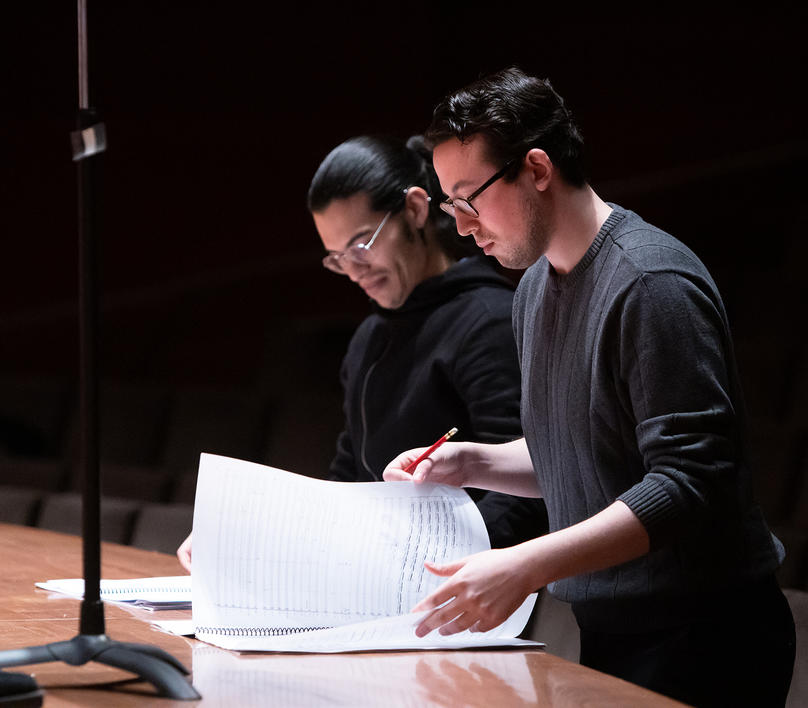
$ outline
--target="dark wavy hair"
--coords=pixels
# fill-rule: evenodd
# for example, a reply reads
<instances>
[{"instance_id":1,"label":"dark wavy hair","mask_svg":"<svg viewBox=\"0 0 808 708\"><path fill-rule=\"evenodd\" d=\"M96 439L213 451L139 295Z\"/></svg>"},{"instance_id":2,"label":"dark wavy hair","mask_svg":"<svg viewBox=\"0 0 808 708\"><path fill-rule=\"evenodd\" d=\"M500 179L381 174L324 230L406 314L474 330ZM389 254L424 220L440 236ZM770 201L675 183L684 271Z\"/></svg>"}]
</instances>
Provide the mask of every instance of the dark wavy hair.
<instances>
[{"instance_id":1,"label":"dark wavy hair","mask_svg":"<svg viewBox=\"0 0 808 708\"><path fill-rule=\"evenodd\" d=\"M372 210L382 212L398 212L404 207L405 197L404 190L412 186L422 187L431 198L429 205L429 219L434 227L439 247L453 259L480 252L473 242L461 240L457 232L455 220L438 207L443 194L432 164L432 153L421 136L412 136L407 141L389 136L359 136L347 140L336 147L326 156L315 173L309 189L307 202L310 212L318 212L324 209L335 199L348 198L358 193L367 193Z\"/></svg>"},{"instance_id":2,"label":"dark wavy hair","mask_svg":"<svg viewBox=\"0 0 808 708\"><path fill-rule=\"evenodd\" d=\"M586 173L583 138L561 96L554 90L549 81L529 76L516 67L511 67L480 79L444 98L435 108L432 121L425 134L427 143L431 148L453 137L463 142L478 134L486 138L487 152L486 156L492 163L502 165L513 159L524 155L532 148L543 148L566 182L579 188L586 183ZM513 179L518 174L519 166L515 165L504 178Z\"/></svg>"}]
</instances>

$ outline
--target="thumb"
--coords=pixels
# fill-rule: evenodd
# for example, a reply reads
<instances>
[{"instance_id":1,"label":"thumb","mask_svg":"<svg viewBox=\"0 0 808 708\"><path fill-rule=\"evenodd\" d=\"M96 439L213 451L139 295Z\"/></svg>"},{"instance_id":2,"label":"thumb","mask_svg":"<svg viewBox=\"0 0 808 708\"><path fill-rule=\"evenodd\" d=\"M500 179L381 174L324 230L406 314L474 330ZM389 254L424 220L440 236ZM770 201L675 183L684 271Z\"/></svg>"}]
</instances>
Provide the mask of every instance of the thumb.
<instances>
[{"instance_id":1,"label":"thumb","mask_svg":"<svg viewBox=\"0 0 808 708\"><path fill-rule=\"evenodd\" d=\"M466 559L464 558L449 563L441 564L436 564L425 560L424 565L428 571L436 575L444 577L452 575L461 569L466 564Z\"/></svg>"}]
</instances>

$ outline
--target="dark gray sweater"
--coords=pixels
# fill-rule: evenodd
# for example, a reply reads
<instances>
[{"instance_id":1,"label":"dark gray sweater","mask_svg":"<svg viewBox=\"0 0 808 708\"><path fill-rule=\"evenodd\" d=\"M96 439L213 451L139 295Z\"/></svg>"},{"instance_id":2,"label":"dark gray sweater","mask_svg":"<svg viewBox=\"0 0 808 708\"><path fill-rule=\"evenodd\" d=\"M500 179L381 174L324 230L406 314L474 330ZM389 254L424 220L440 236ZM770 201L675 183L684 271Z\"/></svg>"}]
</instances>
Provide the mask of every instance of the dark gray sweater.
<instances>
[{"instance_id":1,"label":"dark gray sweater","mask_svg":"<svg viewBox=\"0 0 808 708\"><path fill-rule=\"evenodd\" d=\"M743 447L744 412L727 318L717 288L703 264L684 244L616 205L581 262L567 275L558 275L544 257L525 271L514 300L514 325L522 369L522 423L529 451L547 505L551 532L583 520L622 499L646 527L652 551L642 558L599 572L572 577L550 585L552 594L571 603L581 626L604 631L630 631L671 625L708 611L710 602L735 584L771 573L784 558L783 546L769 531L751 496L750 472Z\"/></svg>"}]
</instances>

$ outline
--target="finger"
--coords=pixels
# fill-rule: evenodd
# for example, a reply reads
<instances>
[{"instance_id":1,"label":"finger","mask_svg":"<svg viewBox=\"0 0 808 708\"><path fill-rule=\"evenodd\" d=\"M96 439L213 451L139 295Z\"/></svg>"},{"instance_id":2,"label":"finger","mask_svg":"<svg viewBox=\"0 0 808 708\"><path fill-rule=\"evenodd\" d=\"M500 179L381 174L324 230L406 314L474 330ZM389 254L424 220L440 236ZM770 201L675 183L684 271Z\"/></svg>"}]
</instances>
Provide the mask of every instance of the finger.
<instances>
[{"instance_id":1,"label":"finger","mask_svg":"<svg viewBox=\"0 0 808 708\"><path fill-rule=\"evenodd\" d=\"M383 471L382 476L385 481L401 481L403 480L412 481L412 473L405 470L423 453L428 449L426 448L414 448L402 453L388 463Z\"/></svg>"},{"instance_id":2,"label":"finger","mask_svg":"<svg viewBox=\"0 0 808 708\"><path fill-rule=\"evenodd\" d=\"M412 608L410 612L418 612L437 608L455 597L457 593L450 580L438 588ZM427 569L434 574L444 576L451 575L458 571L463 566L464 558L453 563L442 566L438 566L427 561L424 564Z\"/></svg>"},{"instance_id":3,"label":"finger","mask_svg":"<svg viewBox=\"0 0 808 708\"><path fill-rule=\"evenodd\" d=\"M471 631L480 632L486 632L491 630L503 623L507 617L503 619L481 619L477 621L475 628Z\"/></svg>"},{"instance_id":4,"label":"finger","mask_svg":"<svg viewBox=\"0 0 808 708\"><path fill-rule=\"evenodd\" d=\"M412 475L409 474L398 468L386 468L383 473L383 481L412 481Z\"/></svg>"},{"instance_id":5,"label":"finger","mask_svg":"<svg viewBox=\"0 0 808 708\"><path fill-rule=\"evenodd\" d=\"M419 483L427 480L432 470L434 463L432 459L426 458L419 463L415 469L412 476L414 481Z\"/></svg>"},{"instance_id":6,"label":"finger","mask_svg":"<svg viewBox=\"0 0 808 708\"><path fill-rule=\"evenodd\" d=\"M454 634L472 628L478 624L478 618L467 611L439 628L439 634L444 636Z\"/></svg>"},{"instance_id":7,"label":"finger","mask_svg":"<svg viewBox=\"0 0 808 708\"><path fill-rule=\"evenodd\" d=\"M466 564L466 559L464 558L448 563L439 565L428 561L424 561L424 565L432 574L444 577L450 576L459 571Z\"/></svg>"},{"instance_id":8,"label":"finger","mask_svg":"<svg viewBox=\"0 0 808 708\"><path fill-rule=\"evenodd\" d=\"M416 628L416 634L419 638L425 636L432 631L450 623L454 620L462 613L462 609L457 606L457 602L453 601L444 605L425 616Z\"/></svg>"},{"instance_id":9,"label":"finger","mask_svg":"<svg viewBox=\"0 0 808 708\"><path fill-rule=\"evenodd\" d=\"M410 612L420 612L434 609L443 605L456 596L456 592L449 582L442 585L425 598L415 605Z\"/></svg>"}]
</instances>

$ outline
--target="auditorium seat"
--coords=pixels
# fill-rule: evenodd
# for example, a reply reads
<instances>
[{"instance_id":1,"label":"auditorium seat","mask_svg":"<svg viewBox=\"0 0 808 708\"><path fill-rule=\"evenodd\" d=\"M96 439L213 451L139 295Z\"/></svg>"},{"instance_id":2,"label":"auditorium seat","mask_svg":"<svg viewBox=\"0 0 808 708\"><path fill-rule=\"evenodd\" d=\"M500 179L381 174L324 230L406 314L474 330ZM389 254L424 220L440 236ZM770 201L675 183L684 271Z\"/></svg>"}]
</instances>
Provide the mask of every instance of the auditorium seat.
<instances>
[{"instance_id":1,"label":"auditorium seat","mask_svg":"<svg viewBox=\"0 0 808 708\"><path fill-rule=\"evenodd\" d=\"M77 535L82 533L82 496L76 492L64 492L49 495L44 498L36 525L41 528ZM141 504L133 500L113 498L101 498L100 531L102 540L123 544L130 543L135 516Z\"/></svg>"},{"instance_id":2,"label":"auditorium seat","mask_svg":"<svg viewBox=\"0 0 808 708\"><path fill-rule=\"evenodd\" d=\"M135 522L131 545L144 549L170 553L174 553L181 543L191 531L193 520L193 506L189 504L145 504L141 509Z\"/></svg>"},{"instance_id":3,"label":"auditorium seat","mask_svg":"<svg viewBox=\"0 0 808 708\"><path fill-rule=\"evenodd\" d=\"M42 491L36 489L5 486L0 486L0 522L21 525L34 525L37 517L42 496Z\"/></svg>"}]
</instances>

